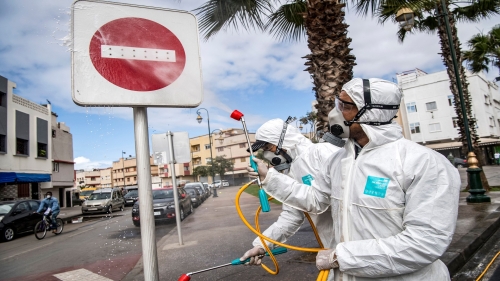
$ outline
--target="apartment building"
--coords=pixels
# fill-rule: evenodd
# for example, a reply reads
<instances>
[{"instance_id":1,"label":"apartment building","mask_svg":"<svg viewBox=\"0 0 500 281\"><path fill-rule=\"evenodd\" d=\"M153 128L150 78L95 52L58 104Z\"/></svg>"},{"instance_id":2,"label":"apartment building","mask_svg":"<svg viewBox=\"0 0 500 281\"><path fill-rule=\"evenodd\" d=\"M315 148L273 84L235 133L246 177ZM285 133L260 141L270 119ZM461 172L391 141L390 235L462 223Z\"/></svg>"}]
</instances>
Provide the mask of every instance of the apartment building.
<instances>
[{"instance_id":1,"label":"apartment building","mask_svg":"<svg viewBox=\"0 0 500 281\"><path fill-rule=\"evenodd\" d=\"M61 207L71 207L73 203L72 200L73 193L77 191L74 188L74 175L73 140L72 135L70 132L70 128L63 122L57 122L58 115L52 111L51 117L52 159L52 191L53 194L58 194Z\"/></svg>"},{"instance_id":2,"label":"apartment building","mask_svg":"<svg viewBox=\"0 0 500 281\"><path fill-rule=\"evenodd\" d=\"M454 104L454 98L449 88L449 80L446 70L430 74L418 69L397 74L397 80L402 90L403 95L400 113L403 121L404 133L406 138L431 148L445 155L452 154L457 157L465 157L460 150L462 144L459 139L457 120ZM476 121L476 130L480 138L480 148L486 159L491 159L495 151L500 151L500 93L497 85L487 80L483 73L474 74L467 71L468 87L471 97L473 117Z\"/></svg>"},{"instance_id":3,"label":"apartment building","mask_svg":"<svg viewBox=\"0 0 500 281\"><path fill-rule=\"evenodd\" d=\"M213 157L216 157L216 153L214 148L210 146L209 134L200 136L190 138L191 156L192 161L191 162L192 169L191 170L199 166L205 166L210 165L211 157L211 151ZM203 179L203 181L210 182L210 184L213 180L210 175L208 178Z\"/></svg>"},{"instance_id":4,"label":"apartment building","mask_svg":"<svg viewBox=\"0 0 500 281\"><path fill-rule=\"evenodd\" d=\"M137 164L135 156L134 158L121 158L117 161L114 161L112 165L112 181L113 187L124 187L137 185ZM159 171L158 166L154 164L154 159L150 156L151 177L158 177L158 173Z\"/></svg>"},{"instance_id":5,"label":"apartment building","mask_svg":"<svg viewBox=\"0 0 500 281\"><path fill-rule=\"evenodd\" d=\"M112 169L110 166L109 168L101 169L100 172L100 187L103 188L109 188L113 187Z\"/></svg>"},{"instance_id":6,"label":"apartment building","mask_svg":"<svg viewBox=\"0 0 500 281\"><path fill-rule=\"evenodd\" d=\"M213 142L216 152L215 157L220 156L227 159L230 159L233 164L233 171L227 173L224 177L225 180L229 181L230 185L237 185L245 183L250 180L247 169L250 159L250 155L247 151L248 147L245 135L242 129L237 129L232 128L224 130L222 135L217 134L213 136ZM250 133L249 136L251 143L255 142L255 133ZM216 177L216 179L220 179L220 177Z\"/></svg>"},{"instance_id":7,"label":"apartment building","mask_svg":"<svg viewBox=\"0 0 500 281\"><path fill-rule=\"evenodd\" d=\"M51 104L40 105L14 94L13 91L17 84L0 75L0 200L6 200L30 198L39 199L43 189L47 190L52 188L51 177L53 165L52 160L51 115ZM53 195L58 197L58 192Z\"/></svg>"}]
</instances>

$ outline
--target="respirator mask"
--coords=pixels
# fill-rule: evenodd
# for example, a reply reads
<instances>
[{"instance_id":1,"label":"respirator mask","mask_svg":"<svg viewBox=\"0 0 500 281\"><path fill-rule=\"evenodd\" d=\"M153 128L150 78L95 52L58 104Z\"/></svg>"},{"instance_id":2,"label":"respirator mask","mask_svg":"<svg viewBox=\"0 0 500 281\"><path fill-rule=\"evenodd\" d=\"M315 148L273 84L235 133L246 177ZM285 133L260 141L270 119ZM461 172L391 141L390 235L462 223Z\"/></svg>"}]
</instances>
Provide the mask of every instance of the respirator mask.
<instances>
[{"instance_id":1,"label":"respirator mask","mask_svg":"<svg viewBox=\"0 0 500 281\"><path fill-rule=\"evenodd\" d=\"M271 165L273 165L275 170L279 172L284 172L290 168L293 160L282 148L283 141L286 134L288 124L294 121L296 119L289 116L284 123L283 127L277 147L275 152L267 151L264 152L264 157L270 161Z\"/></svg>"},{"instance_id":2,"label":"respirator mask","mask_svg":"<svg viewBox=\"0 0 500 281\"><path fill-rule=\"evenodd\" d=\"M340 99L338 95L336 96L335 103L335 108L329 113L328 118L330 128L330 132L325 134L323 138L324 140L329 142L335 144L340 143L337 139L340 138L349 138L349 127L355 123L377 126L389 124L391 123L394 117L387 121L380 122L368 121L366 122L358 121L360 118L366 111L374 108L386 110L397 110L400 105L372 104L371 100L370 83L368 79L363 79L363 88L365 105L360 109L352 121L346 121L342 113L345 110L350 110L356 107L355 103L344 101ZM328 139L324 139L326 135ZM341 145L345 144L345 142Z\"/></svg>"}]
</instances>

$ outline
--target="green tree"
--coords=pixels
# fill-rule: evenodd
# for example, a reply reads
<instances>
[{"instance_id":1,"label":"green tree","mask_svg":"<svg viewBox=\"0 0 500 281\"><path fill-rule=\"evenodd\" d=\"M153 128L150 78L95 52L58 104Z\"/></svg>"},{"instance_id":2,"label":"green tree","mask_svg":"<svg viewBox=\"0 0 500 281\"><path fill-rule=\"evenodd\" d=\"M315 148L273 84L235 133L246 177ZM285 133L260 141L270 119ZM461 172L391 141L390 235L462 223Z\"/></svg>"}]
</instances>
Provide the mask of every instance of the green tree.
<instances>
[{"instance_id":1,"label":"green tree","mask_svg":"<svg viewBox=\"0 0 500 281\"><path fill-rule=\"evenodd\" d=\"M497 25L492 28L488 34L484 34L480 33L473 36L468 42L468 46L471 50L464 51L463 56L466 62L469 69L475 73L485 70L487 73L489 70L489 66L490 64L497 68L500 72L500 25ZM495 79L500 82L500 75Z\"/></svg>"},{"instance_id":2,"label":"green tree","mask_svg":"<svg viewBox=\"0 0 500 281\"><path fill-rule=\"evenodd\" d=\"M213 169L214 175L219 174L222 181L224 178L225 172L229 172L233 170L234 165L230 159L226 159L220 156L217 156L213 161ZM208 166L209 175L210 174L212 174L212 166Z\"/></svg>"},{"instance_id":3,"label":"green tree","mask_svg":"<svg viewBox=\"0 0 500 281\"><path fill-rule=\"evenodd\" d=\"M195 179L198 179L198 177L206 177L210 174L209 171L210 171L209 166L198 166L193 169L193 175Z\"/></svg>"},{"instance_id":4,"label":"green tree","mask_svg":"<svg viewBox=\"0 0 500 281\"><path fill-rule=\"evenodd\" d=\"M407 35L418 32L437 33L440 41L441 54L450 82L450 89L454 97L454 105L458 120L459 132L460 138L463 144L462 149L464 154L467 155L467 142L466 138L463 114L467 114L470 133L474 151L479 161L480 167L486 163L483 153L479 153L478 143L479 137L476 131L476 122L472 114L471 96L468 89L468 85L465 73L465 69L462 64L463 58L457 33L456 22L476 22L487 18L500 12L500 0L479 0L463 2L462 0L445 0L445 7L441 6L441 1L431 0L428 1L416 2L410 7L414 14L414 26L412 29L401 26L397 33L400 42L403 42ZM466 113L461 111L460 101L453 64L450 45L448 39L443 15L448 14L451 29L453 45L456 53L456 57L459 67L459 74L462 84L464 100L466 107ZM384 4L379 10L379 17L381 24L390 19L396 22L396 16L397 12L404 8L409 8L406 4L401 5L399 4L392 3ZM488 190L489 186L483 171L481 177L484 188ZM457 3L468 3L461 6ZM449 8L452 4L452 9Z\"/></svg>"}]
</instances>

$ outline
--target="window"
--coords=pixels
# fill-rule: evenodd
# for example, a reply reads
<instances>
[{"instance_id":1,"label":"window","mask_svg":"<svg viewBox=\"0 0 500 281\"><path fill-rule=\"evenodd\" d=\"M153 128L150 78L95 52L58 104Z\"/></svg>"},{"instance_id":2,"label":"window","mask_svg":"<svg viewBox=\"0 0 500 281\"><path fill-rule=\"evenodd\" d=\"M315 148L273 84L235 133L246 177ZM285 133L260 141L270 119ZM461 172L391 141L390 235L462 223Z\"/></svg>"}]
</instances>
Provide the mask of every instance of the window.
<instances>
[{"instance_id":1,"label":"window","mask_svg":"<svg viewBox=\"0 0 500 281\"><path fill-rule=\"evenodd\" d=\"M28 202L22 202L18 204L15 210L15 212L21 213L26 212L30 209L29 208ZM18 197L29 197L29 191L28 194L25 196L19 196L19 194L18 193Z\"/></svg>"},{"instance_id":2,"label":"window","mask_svg":"<svg viewBox=\"0 0 500 281\"><path fill-rule=\"evenodd\" d=\"M184 169L184 171L189 171L189 167L187 166L185 166Z\"/></svg>"},{"instance_id":3,"label":"window","mask_svg":"<svg viewBox=\"0 0 500 281\"><path fill-rule=\"evenodd\" d=\"M134 177L134 181L136 181L136 177Z\"/></svg>"},{"instance_id":4,"label":"window","mask_svg":"<svg viewBox=\"0 0 500 281\"><path fill-rule=\"evenodd\" d=\"M52 165L53 167L52 171L57 172L59 172L59 163L55 162L51 163L54 165Z\"/></svg>"},{"instance_id":5,"label":"window","mask_svg":"<svg viewBox=\"0 0 500 281\"><path fill-rule=\"evenodd\" d=\"M2 134L0 134L0 152L2 152L6 153L6 136Z\"/></svg>"},{"instance_id":6,"label":"window","mask_svg":"<svg viewBox=\"0 0 500 281\"><path fill-rule=\"evenodd\" d=\"M452 119L454 129L455 128L459 127L458 126L458 117L453 117Z\"/></svg>"},{"instance_id":7,"label":"window","mask_svg":"<svg viewBox=\"0 0 500 281\"><path fill-rule=\"evenodd\" d=\"M411 102L406 104L408 114L409 113L417 112L416 102L415 104L415 102Z\"/></svg>"},{"instance_id":8,"label":"window","mask_svg":"<svg viewBox=\"0 0 500 281\"><path fill-rule=\"evenodd\" d=\"M56 138L56 130L52 130L52 138Z\"/></svg>"},{"instance_id":9,"label":"window","mask_svg":"<svg viewBox=\"0 0 500 281\"><path fill-rule=\"evenodd\" d=\"M240 148L245 148L246 147L246 143L242 143L240 144L239 145Z\"/></svg>"},{"instance_id":10,"label":"window","mask_svg":"<svg viewBox=\"0 0 500 281\"><path fill-rule=\"evenodd\" d=\"M454 104L454 96L452 95L450 95L449 94L448 99L449 106L453 106Z\"/></svg>"},{"instance_id":11,"label":"window","mask_svg":"<svg viewBox=\"0 0 500 281\"><path fill-rule=\"evenodd\" d=\"M95 181L95 177L91 177L91 181Z\"/></svg>"},{"instance_id":12,"label":"window","mask_svg":"<svg viewBox=\"0 0 500 281\"><path fill-rule=\"evenodd\" d=\"M492 104L491 101L490 97L488 95L484 95L485 100L485 104L490 105Z\"/></svg>"},{"instance_id":13,"label":"window","mask_svg":"<svg viewBox=\"0 0 500 281\"><path fill-rule=\"evenodd\" d=\"M29 144L28 140L20 139L16 139L16 154L21 155L29 155L29 152L28 148Z\"/></svg>"},{"instance_id":14,"label":"window","mask_svg":"<svg viewBox=\"0 0 500 281\"><path fill-rule=\"evenodd\" d=\"M242 162L246 162L246 158L245 157L241 157L243 158L240 158L241 163Z\"/></svg>"},{"instance_id":15,"label":"window","mask_svg":"<svg viewBox=\"0 0 500 281\"><path fill-rule=\"evenodd\" d=\"M426 103L427 112L428 111L432 111L437 110L437 106L436 102L428 102L430 103Z\"/></svg>"},{"instance_id":16,"label":"window","mask_svg":"<svg viewBox=\"0 0 500 281\"><path fill-rule=\"evenodd\" d=\"M37 211L39 207L39 203L36 201L29 201L29 204L31 208L32 209L30 210Z\"/></svg>"},{"instance_id":17,"label":"window","mask_svg":"<svg viewBox=\"0 0 500 281\"><path fill-rule=\"evenodd\" d=\"M47 120L36 118L37 134L37 157L46 158L48 157L47 151L48 139L48 124Z\"/></svg>"},{"instance_id":18,"label":"window","mask_svg":"<svg viewBox=\"0 0 500 281\"><path fill-rule=\"evenodd\" d=\"M30 192L29 183L18 183L18 196L19 198L24 197L30 197Z\"/></svg>"},{"instance_id":19,"label":"window","mask_svg":"<svg viewBox=\"0 0 500 281\"><path fill-rule=\"evenodd\" d=\"M410 130L412 134L420 133L420 126L419 122L415 122L417 123L410 123Z\"/></svg>"},{"instance_id":20,"label":"window","mask_svg":"<svg viewBox=\"0 0 500 281\"><path fill-rule=\"evenodd\" d=\"M207 164L211 163L211 158L206 158L206 162Z\"/></svg>"},{"instance_id":21,"label":"window","mask_svg":"<svg viewBox=\"0 0 500 281\"><path fill-rule=\"evenodd\" d=\"M432 132L436 132L441 131L440 123L431 123L433 124L429 124L429 131Z\"/></svg>"},{"instance_id":22,"label":"window","mask_svg":"<svg viewBox=\"0 0 500 281\"><path fill-rule=\"evenodd\" d=\"M235 163L235 159L230 159L231 163L235 164L233 163Z\"/></svg>"},{"instance_id":23,"label":"window","mask_svg":"<svg viewBox=\"0 0 500 281\"><path fill-rule=\"evenodd\" d=\"M16 154L21 155L29 155L29 115L25 113L18 111L16 111Z\"/></svg>"},{"instance_id":24,"label":"window","mask_svg":"<svg viewBox=\"0 0 500 281\"><path fill-rule=\"evenodd\" d=\"M224 151L224 148L222 147L220 147L216 149L218 150L216 151L220 152Z\"/></svg>"},{"instance_id":25,"label":"window","mask_svg":"<svg viewBox=\"0 0 500 281\"><path fill-rule=\"evenodd\" d=\"M205 144L205 148L206 150L210 149L210 144Z\"/></svg>"},{"instance_id":26,"label":"window","mask_svg":"<svg viewBox=\"0 0 500 281\"><path fill-rule=\"evenodd\" d=\"M490 127L495 127L495 123L493 117L489 117L490 125Z\"/></svg>"},{"instance_id":27,"label":"window","mask_svg":"<svg viewBox=\"0 0 500 281\"><path fill-rule=\"evenodd\" d=\"M194 145L196 146L191 146L192 151L195 152L199 152L200 150L200 145Z\"/></svg>"}]
</instances>

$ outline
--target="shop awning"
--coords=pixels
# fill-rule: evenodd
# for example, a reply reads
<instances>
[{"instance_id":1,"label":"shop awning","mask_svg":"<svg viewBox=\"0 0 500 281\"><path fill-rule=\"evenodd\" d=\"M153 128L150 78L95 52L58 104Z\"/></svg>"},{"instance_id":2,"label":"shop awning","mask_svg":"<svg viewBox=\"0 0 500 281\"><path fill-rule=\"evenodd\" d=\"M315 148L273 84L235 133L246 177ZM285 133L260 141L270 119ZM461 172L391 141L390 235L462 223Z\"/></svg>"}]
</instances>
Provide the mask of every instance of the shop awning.
<instances>
[{"instance_id":1,"label":"shop awning","mask_svg":"<svg viewBox=\"0 0 500 281\"><path fill-rule=\"evenodd\" d=\"M448 150L452 149L461 148L463 143L459 142L445 142L443 143L437 143L425 145L425 146L429 148L437 151L442 150ZM498 145L500 145L500 139L486 138L480 138L479 141L479 146Z\"/></svg>"},{"instance_id":2,"label":"shop awning","mask_svg":"<svg viewBox=\"0 0 500 281\"><path fill-rule=\"evenodd\" d=\"M50 182L51 180L51 174L40 174L28 173L6 172L1 172L0 175L0 183L23 182L21 183L40 182Z\"/></svg>"}]
</instances>

